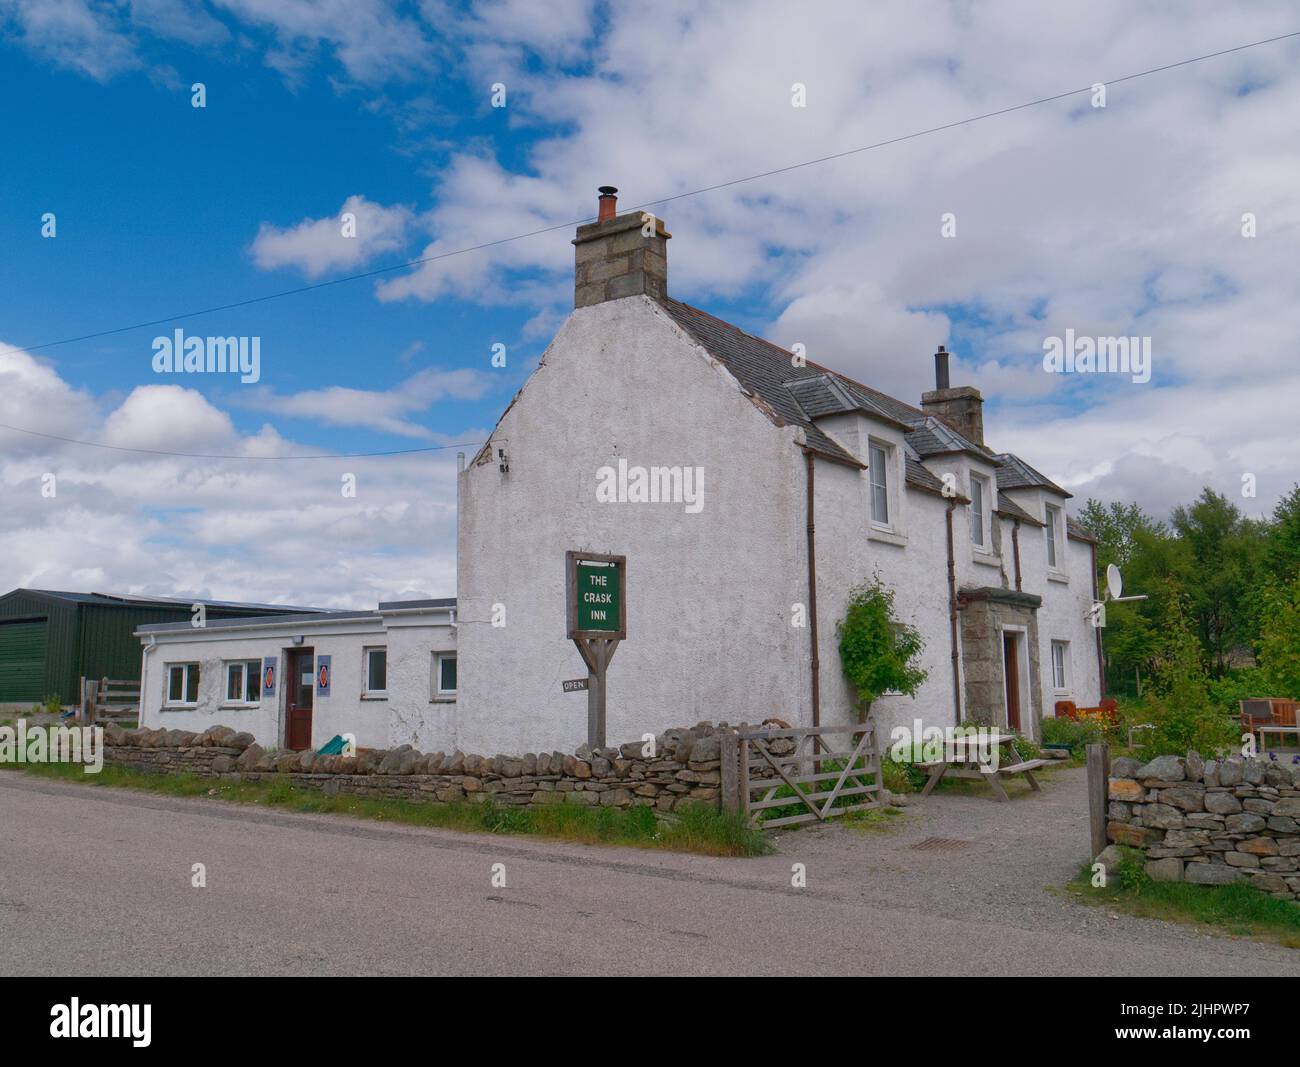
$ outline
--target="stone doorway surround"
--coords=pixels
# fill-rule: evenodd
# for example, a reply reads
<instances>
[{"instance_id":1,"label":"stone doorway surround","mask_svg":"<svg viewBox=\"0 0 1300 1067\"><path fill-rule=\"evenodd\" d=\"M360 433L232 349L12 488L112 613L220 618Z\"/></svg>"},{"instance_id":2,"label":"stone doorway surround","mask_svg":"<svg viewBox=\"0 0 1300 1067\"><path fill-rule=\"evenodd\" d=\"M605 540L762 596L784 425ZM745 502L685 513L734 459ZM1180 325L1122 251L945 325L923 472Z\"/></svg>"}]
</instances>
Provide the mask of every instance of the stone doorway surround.
<instances>
[{"instance_id":1,"label":"stone doorway surround","mask_svg":"<svg viewBox=\"0 0 1300 1067\"><path fill-rule=\"evenodd\" d=\"M969 587L961 590L958 596L965 720L1006 728L1005 675L1003 656L1003 629L1018 630L1026 653L1020 662L1026 674L1021 686L1021 733L1037 740L1043 711L1037 617L1042 597L999 587Z\"/></svg>"}]
</instances>

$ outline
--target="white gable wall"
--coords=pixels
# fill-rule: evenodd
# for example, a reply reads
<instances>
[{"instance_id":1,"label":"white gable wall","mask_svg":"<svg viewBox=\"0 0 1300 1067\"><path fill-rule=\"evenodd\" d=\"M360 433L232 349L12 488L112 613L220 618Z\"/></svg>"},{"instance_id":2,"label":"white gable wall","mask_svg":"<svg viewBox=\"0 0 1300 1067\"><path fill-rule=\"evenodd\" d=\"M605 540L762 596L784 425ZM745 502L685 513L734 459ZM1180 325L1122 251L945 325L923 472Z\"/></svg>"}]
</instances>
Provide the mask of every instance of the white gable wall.
<instances>
[{"instance_id":1,"label":"white gable wall","mask_svg":"<svg viewBox=\"0 0 1300 1067\"><path fill-rule=\"evenodd\" d=\"M792 604L807 601L803 459L792 428L777 428L731 377L677 327L657 304L639 295L579 309L570 316L492 437L493 450L503 439L511 461L508 475L493 462L469 465L461 475L458 559L458 624L461 688L455 725L437 745L484 753L571 749L586 739L587 694L561 692L564 679L586 677L586 668L565 631L565 552L570 549L627 556L627 640L619 647L607 674L607 739L612 745L699 720L751 721L806 712L808 702L808 630L791 627ZM597 469L623 459L633 466L702 466L705 504L699 514L687 514L680 503L597 503ZM505 626L491 625L495 604L504 606Z\"/></svg>"}]
</instances>

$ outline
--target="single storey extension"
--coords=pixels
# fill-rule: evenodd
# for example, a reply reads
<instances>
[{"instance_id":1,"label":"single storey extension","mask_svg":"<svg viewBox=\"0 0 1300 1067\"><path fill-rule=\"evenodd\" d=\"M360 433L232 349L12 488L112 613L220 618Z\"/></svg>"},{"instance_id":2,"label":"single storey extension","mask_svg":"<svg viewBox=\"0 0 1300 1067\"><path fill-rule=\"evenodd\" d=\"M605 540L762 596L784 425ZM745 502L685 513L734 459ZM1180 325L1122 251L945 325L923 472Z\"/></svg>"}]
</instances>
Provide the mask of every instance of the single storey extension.
<instances>
[{"instance_id":1,"label":"single storey extension","mask_svg":"<svg viewBox=\"0 0 1300 1067\"><path fill-rule=\"evenodd\" d=\"M250 733L264 746L294 749L319 748L336 735L352 734L358 746L385 748L405 743L428 748L449 730L458 691L454 598L381 602L376 610L315 612L277 617L210 620L202 630L185 622L141 626L136 635L143 645L141 665L141 726L198 731L220 724Z\"/></svg>"}]
</instances>

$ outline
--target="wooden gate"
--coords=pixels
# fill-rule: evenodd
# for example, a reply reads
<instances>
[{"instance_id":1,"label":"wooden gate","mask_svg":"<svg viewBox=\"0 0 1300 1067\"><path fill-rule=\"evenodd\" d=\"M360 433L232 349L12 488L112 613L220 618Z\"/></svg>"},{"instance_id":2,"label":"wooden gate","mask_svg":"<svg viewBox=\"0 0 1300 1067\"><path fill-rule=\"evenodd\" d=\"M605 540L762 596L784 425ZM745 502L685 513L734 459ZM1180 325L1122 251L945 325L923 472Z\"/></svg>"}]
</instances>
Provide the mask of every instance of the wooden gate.
<instances>
[{"instance_id":1,"label":"wooden gate","mask_svg":"<svg viewBox=\"0 0 1300 1067\"><path fill-rule=\"evenodd\" d=\"M111 721L136 725L139 717L140 693L140 683L136 680L116 680L105 678L97 679L82 677L80 717L86 723Z\"/></svg>"},{"instance_id":2,"label":"wooden gate","mask_svg":"<svg viewBox=\"0 0 1300 1067\"><path fill-rule=\"evenodd\" d=\"M723 735L722 757L723 799L727 809L741 811L752 826L764 828L826 820L852 812L885 806L874 722L860 724L803 728L740 727L733 733ZM798 812L765 818L764 813L777 808L798 808Z\"/></svg>"}]
</instances>

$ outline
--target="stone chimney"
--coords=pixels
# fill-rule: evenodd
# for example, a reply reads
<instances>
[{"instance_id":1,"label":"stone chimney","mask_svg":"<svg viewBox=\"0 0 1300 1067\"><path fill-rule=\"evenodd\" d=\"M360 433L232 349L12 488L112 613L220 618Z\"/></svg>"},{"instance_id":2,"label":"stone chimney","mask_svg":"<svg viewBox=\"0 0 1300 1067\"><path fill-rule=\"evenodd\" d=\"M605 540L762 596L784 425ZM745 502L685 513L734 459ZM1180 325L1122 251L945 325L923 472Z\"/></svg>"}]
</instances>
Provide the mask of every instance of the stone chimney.
<instances>
[{"instance_id":1,"label":"stone chimney","mask_svg":"<svg viewBox=\"0 0 1300 1067\"><path fill-rule=\"evenodd\" d=\"M579 226L573 243L575 247L575 309L639 294L660 298L667 296L667 278L666 243L671 236L665 229L662 220L639 211L618 215L616 209L616 187L601 186L597 222ZM650 235L642 236L648 226Z\"/></svg>"},{"instance_id":2,"label":"stone chimney","mask_svg":"<svg viewBox=\"0 0 1300 1067\"><path fill-rule=\"evenodd\" d=\"M934 415L977 445L983 445L982 396L978 390L971 386L951 387L949 377L949 354L942 344L935 354L936 389L922 393L921 407L927 414Z\"/></svg>"}]
</instances>

